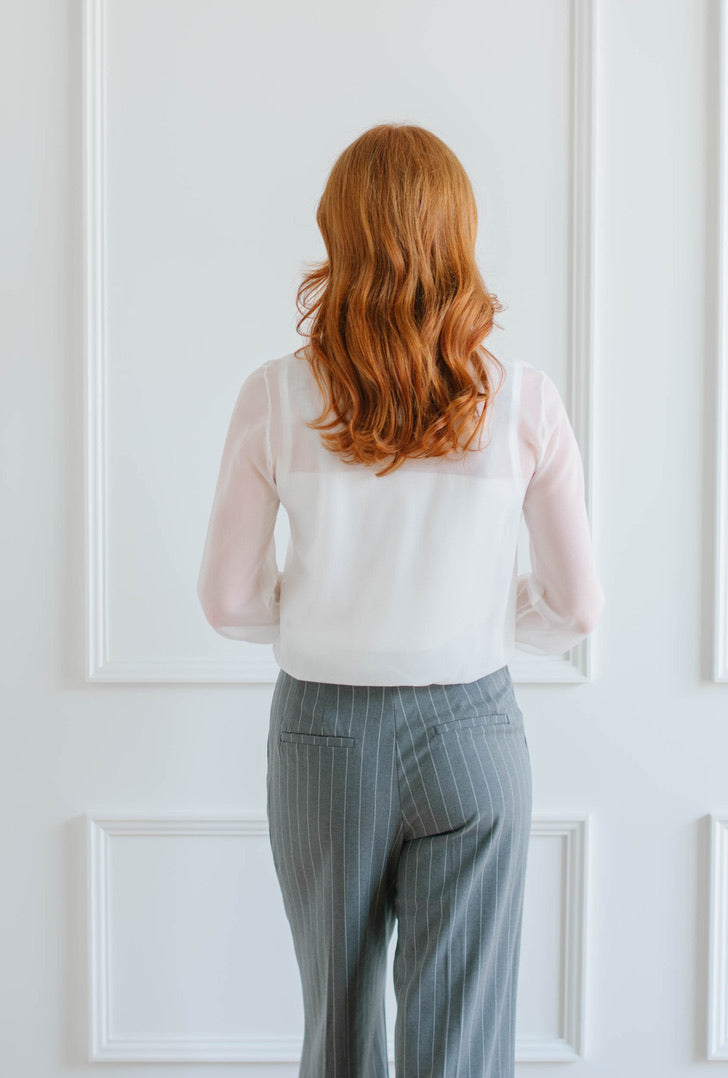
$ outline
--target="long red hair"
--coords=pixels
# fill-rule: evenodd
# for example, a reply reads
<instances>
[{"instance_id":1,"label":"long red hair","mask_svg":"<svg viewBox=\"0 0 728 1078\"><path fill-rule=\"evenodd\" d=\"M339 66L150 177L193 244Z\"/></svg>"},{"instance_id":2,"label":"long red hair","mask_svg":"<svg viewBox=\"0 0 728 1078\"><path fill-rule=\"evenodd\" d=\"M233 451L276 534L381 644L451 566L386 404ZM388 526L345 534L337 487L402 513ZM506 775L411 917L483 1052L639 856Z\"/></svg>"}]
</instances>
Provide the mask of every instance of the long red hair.
<instances>
[{"instance_id":1,"label":"long red hair","mask_svg":"<svg viewBox=\"0 0 728 1078\"><path fill-rule=\"evenodd\" d=\"M322 434L324 445L348 462L375 464L392 457L379 476L397 469L407 457L440 457L460 448L459 435L477 421L463 447L466 451L480 432L494 391L479 345L493 328L495 312L503 309L496 296L488 292L474 259L478 212L469 178L457 157L440 138L424 128L406 124L380 124L364 132L335 160L315 215L329 257L305 274L297 292L298 332L309 340L305 352L326 403L323 413L308 426L325 432L343 423L343 429ZM301 325L311 318L310 332L302 333ZM483 349L502 369L500 360Z\"/></svg>"}]
</instances>

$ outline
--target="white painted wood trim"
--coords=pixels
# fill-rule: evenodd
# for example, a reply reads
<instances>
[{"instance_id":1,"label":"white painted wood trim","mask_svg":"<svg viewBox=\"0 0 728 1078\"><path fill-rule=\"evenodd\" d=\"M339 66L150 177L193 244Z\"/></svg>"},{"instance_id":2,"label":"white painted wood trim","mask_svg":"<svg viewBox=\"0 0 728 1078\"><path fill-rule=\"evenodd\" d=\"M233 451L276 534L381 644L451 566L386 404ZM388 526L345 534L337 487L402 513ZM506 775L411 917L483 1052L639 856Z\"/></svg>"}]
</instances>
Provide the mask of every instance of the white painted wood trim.
<instances>
[{"instance_id":1,"label":"white painted wood trim","mask_svg":"<svg viewBox=\"0 0 728 1078\"><path fill-rule=\"evenodd\" d=\"M728 683L728 0L720 0L719 17L720 21L719 36L718 145L717 236L716 327L715 444L716 448L715 495L713 668L713 681Z\"/></svg>"}]
</instances>

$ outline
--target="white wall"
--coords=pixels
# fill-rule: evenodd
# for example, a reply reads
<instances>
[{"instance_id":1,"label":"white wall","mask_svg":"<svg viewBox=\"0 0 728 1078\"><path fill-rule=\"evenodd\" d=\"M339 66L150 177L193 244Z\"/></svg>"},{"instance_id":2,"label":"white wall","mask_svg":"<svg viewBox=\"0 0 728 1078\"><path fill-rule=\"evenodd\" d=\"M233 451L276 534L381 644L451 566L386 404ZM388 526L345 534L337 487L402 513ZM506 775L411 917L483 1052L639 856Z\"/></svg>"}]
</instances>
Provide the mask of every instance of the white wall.
<instances>
[{"instance_id":1,"label":"white wall","mask_svg":"<svg viewBox=\"0 0 728 1078\"><path fill-rule=\"evenodd\" d=\"M274 669L269 649L215 638L196 606L196 574L222 441L237 387L249 369L299 346L292 299L304 263L324 253L314 222L315 203L336 153L373 122L404 119L436 130L460 156L473 180L481 216L478 254L486 281L507 305L488 346L550 370L564 392L584 454L594 538L607 605L595 637L563 659L511 664L526 722L534 775L534 808L517 1025L519 1069L604 1078L681 1077L728 1070L726 966L718 961L728 893L710 884L728 864L727 685L713 680L714 614L727 606L713 570L719 431L716 427L719 78L719 1L534 0L347 6L323 0L312 6L117 0L53 3L6 4L3 64L2 424L3 556L0 953L0 1058L8 1072L34 1078L79 1074L115 1058L118 1076L156 1073L154 1060L183 1060L194 1078L220 1073L219 1059L254 1077L293 1077L303 1027L298 974L268 850L265 815L265 744Z\"/></svg>"}]
</instances>

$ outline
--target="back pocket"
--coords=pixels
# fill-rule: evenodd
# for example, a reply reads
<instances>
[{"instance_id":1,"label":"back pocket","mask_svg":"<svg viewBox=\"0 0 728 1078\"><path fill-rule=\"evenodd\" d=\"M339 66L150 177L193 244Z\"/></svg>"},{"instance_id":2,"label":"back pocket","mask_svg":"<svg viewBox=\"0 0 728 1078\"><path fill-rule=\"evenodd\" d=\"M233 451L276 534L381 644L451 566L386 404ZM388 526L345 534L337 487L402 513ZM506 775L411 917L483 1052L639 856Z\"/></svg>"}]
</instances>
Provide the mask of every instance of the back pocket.
<instances>
[{"instance_id":1,"label":"back pocket","mask_svg":"<svg viewBox=\"0 0 728 1078\"><path fill-rule=\"evenodd\" d=\"M319 734L291 731L282 731L279 736L280 741L300 744L327 747L348 747L356 744L356 739L352 737L337 735Z\"/></svg>"},{"instance_id":2,"label":"back pocket","mask_svg":"<svg viewBox=\"0 0 728 1078\"><path fill-rule=\"evenodd\" d=\"M509 725L511 720L507 713L488 713L480 715L456 718L432 726L433 733L438 734L466 729L476 730L498 725Z\"/></svg>"}]
</instances>

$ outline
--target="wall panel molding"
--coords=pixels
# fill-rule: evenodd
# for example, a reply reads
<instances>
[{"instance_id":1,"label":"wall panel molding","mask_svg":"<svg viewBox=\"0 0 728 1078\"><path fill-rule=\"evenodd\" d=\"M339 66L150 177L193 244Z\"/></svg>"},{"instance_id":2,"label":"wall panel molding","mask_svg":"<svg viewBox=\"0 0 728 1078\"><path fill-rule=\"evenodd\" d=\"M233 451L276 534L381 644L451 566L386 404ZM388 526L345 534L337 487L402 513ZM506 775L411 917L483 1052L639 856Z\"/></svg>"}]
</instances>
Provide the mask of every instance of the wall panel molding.
<instances>
[{"instance_id":1,"label":"wall panel molding","mask_svg":"<svg viewBox=\"0 0 728 1078\"><path fill-rule=\"evenodd\" d=\"M87 908L89 1061L170 1061L267 1061L294 1062L300 1058L301 1037L295 1036L261 1037L177 1036L161 1029L155 1037L114 1030L113 1002L122 987L141 988L144 982L144 968L140 957L136 979L131 986L122 986L113 958L116 951L112 919L112 913L119 890L127 891L131 882L120 871L112 872L113 845L126 839L185 838L195 841L222 836L252 839L268 838L267 818L259 815L231 816L205 816L182 814L167 814L156 816L123 816L86 813ZM180 982L168 983L170 997L184 989L184 973L182 969ZM154 899L150 893L148 905L151 917L154 910ZM205 921L200 924L200 934L204 937Z\"/></svg>"},{"instance_id":2,"label":"wall panel molding","mask_svg":"<svg viewBox=\"0 0 728 1078\"><path fill-rule=\"evenodd\" d=\"M239 658L163 659L144 653L132 659L114 655L111 646L109 587L111 567L109 555L109 361L108 295L113 283L108 280L107 101L107 35L109 0L83 0L84 165L84 299L85 392L86 674L87 681L122 682L274 682L279 672L270 648L253 647ZM594 232L595 0L572 0L570 7L570 140L571 214L569 244L568 335L568 381L564 398L584 457L586 501L593 529L594 525ZM564 683L592 680L594 673L594 639L590 637L563 656L534 656L516 652L511 666L515 682Z\"/></svg>"},{"instance_id":3,"label":"wall panel molding","mask_svg":"<svg viewBox=\"0 0 728 1078\"><path fill-rule=\"evenodd\" d=\"M552 970L559 992L558 1009L559 1019L550 1036L530 1036L527 1032L517 1037L516 1062L571 1062L585 1056L586 984L589 932L588 916L590 857L590 819L588 814L536 814L532 820L531 841L546 840L557 843L560 848L562 887L560 897L559 923L553 930L560 930L560 944L557 970Z\"/></svg>"},{"instance_id":4,"label":"wall panel molding","mask_svg":"<svg viewBox=\"0 0 728 1078\"><path fill-rule=\"evenodd\" d=\"M119 1001L133 999L144 987L148 957L143 941L154 939L161 908L170 896L160 897L142 868L160 847L146 851L138 844L161 839L185 839L195 843L224 836L249 840L268 839L268 827L265 815L206 816L183 814L132 816L86 813L89 1060L149 1062L172 1061L299 1062L303 1033L274 1036L219 1036L201 1033L181 1036L168 1028L141 1034L123 1026L117 1029ZM555 968L541 972L548 980L546 990L559 985L558 1024L550 1036L521 1034L517 1041L517 1060L549 1062L574 1060L582 1055L584 1034L587 891L587 817L583 815L547 815L533 818L531 841L555 843L549 856L560 881L560 896L550 916L549 935L559 941ZM175 1013L175 1006L197 974L180 963L168 984L169 1013ZM140 952L129 957L123 949L128 937L128 922L134 915L140 932ZM391 984L388 1011L388 1041L392 1065L394 1038L393 990ZM211 919L200 916L200 942L205 949L205 926ZM136 861L129 859L129 842L136 843ZM301 992L297 971L293 970L295 993ZM230 844L230 856L239 855L240 845ZM121 939L115 938L121 922L126 926ZM288 933L285 920L281 917L281 932ZM191 1028L197 1016L193 1013L188 1020ZM160 1013L165 1013L165 1000L160 1001ZM396 943L396 927L390 945ZM170 902L169 918L175 914Z\"/></svg>"},{"instance_id":5,"label":"wall panel molding","mask_svg":"<svg viewBox=\"0 0 728 1078\"><path fill-rule=\"evenodd\" d=\"M707 1059L714 1061L728 1061L728 816L710 815L710 870L708 932L708 986L707 1015Z\"/></svg>"}]
</instances>

